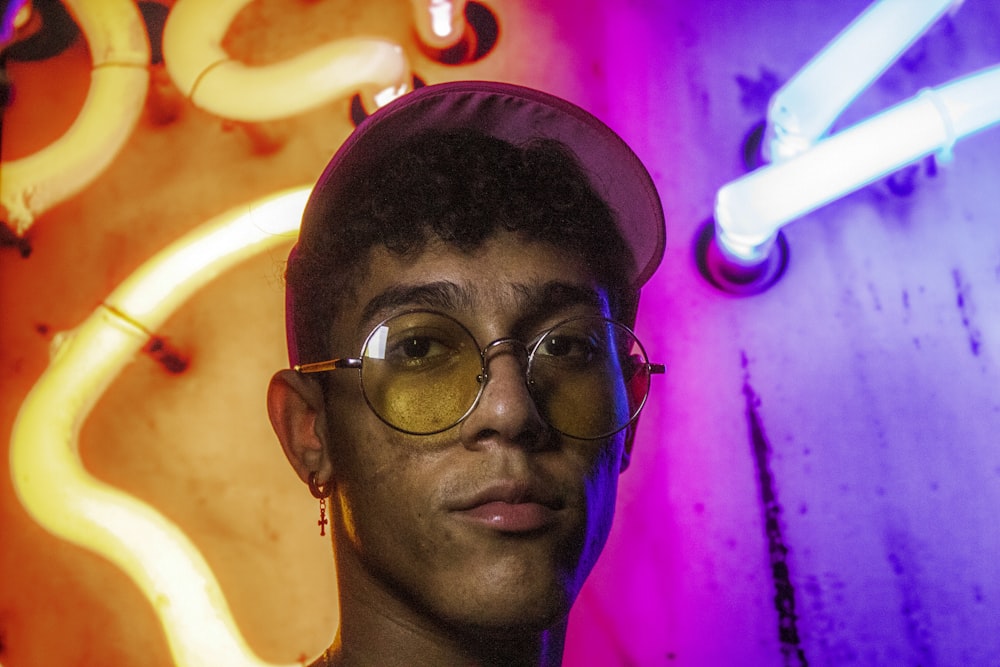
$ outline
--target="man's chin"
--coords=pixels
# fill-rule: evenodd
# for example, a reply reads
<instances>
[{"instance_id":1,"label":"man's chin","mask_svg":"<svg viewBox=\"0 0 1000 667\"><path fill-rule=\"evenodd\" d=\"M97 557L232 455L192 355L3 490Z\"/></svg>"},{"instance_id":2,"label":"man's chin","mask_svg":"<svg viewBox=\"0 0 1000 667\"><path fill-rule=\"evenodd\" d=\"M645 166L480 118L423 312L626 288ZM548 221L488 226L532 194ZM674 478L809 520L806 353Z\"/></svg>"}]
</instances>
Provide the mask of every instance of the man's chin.
<instances>
[{"instance_id":1,"label":"man's chin","mask_svg":"<svg viewBox=\"0 0 1000 667\"><path fill-rule=\"evenodd\" d=\"M461 609L454 609L452 613L446 615L446 623L464 628L466 632L484 634L500 639L507 635L512 638L541 632L563 626L567 619L574 597L562 584L546 587L524 588L525 581L521 581L495 587L489 586L480 589L474 599L462 600Z\"/></svg>"}]
</instances>

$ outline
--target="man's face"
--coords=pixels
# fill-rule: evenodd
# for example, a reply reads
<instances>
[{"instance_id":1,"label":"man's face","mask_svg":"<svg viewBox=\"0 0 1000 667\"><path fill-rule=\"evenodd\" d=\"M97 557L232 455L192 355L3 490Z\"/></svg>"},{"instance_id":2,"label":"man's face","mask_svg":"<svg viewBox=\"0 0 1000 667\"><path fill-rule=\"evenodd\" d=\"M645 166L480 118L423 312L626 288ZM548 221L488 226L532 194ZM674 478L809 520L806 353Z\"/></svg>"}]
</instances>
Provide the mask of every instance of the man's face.
<instances>
[{"instance_id":1,"label":"man's face","mask_svg":"<svg viewBox=\"0 0 1000 667\"><path fill-rule=\"evenodd\" d=\"M326 404L327 451L333 468L332 508L338 568L342 587L353 586L355 593L450 624L479 628L547 627L564 617L605 542L612 521L617 485L627 439L624 432L600 441L574 440L553 431L541 418L525 384L524 358L504 345L489 356L489 379L475 409L462 423L429 437L403 434L382 422L366 405L355 371L332 372ZM581 260L548 245L525 243L505 233L470 255L438 244L414 258L400 258L379 249L373 253L365 276L331 332L333 356L356 356L372 328L387 317L416 308L439 310L465 324L482 347L505 336L527 341L558 321L578 315L607 315L607 298Z\"/></svg>"}]
</instances>

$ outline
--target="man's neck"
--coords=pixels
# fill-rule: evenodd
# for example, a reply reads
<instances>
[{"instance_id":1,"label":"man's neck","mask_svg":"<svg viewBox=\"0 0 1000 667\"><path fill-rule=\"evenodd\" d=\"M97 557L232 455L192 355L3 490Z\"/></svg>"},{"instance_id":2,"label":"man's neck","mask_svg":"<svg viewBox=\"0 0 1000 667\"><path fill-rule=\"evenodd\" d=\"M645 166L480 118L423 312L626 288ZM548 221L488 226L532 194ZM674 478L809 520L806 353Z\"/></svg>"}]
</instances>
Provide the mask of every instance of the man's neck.
<instances>
[{"instance_id":1,"label":"man's neck","mask_svg":"<svg viewBox=\"0 0 1000 667\"><path fill-rule=\"evenodd\" d=\"M460 665L464 667L560 667L563 647L562 639L557 642L545 641L527 651L523 644L516 647L506 647L492 646L488 647L464 645L451 648L439 646L415 646L411 644L368 644L362 645L348 641L346 647L339 635L337 641L311 666L316 667L360 667L394 665L406 665L410 667L426 667Z\"/></svg>"}]
</instances>

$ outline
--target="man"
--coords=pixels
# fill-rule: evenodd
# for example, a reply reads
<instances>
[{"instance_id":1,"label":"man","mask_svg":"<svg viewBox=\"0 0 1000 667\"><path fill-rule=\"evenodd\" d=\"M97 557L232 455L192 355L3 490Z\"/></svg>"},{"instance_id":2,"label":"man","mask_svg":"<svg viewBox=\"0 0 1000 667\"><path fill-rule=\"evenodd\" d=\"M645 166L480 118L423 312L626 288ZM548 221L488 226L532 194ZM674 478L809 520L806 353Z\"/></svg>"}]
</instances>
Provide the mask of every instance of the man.
<instances>
[{"instance_id":1,"label":"man","mask_svg":"<svg viewBox=\"0 0 1000 667\"><path fill-rule=\"evenodd\" d=\"M341 624L334 643L314 665L559 665L569 609L604 545L611 524L619 474L628 464L638 414L658 365L650 363L632 332L640 287L656 268L663 251L663 213L651 178L628 147L610 130L586 112L552 96L507 84L464 82L425 87L388 105L366 120L335 155L311 195L287 270L287 330L292 369L276 373L267 393L270 418L291 465L321 503L321 529L328 509L338 578Z\"/></svg>"}]
</instances>

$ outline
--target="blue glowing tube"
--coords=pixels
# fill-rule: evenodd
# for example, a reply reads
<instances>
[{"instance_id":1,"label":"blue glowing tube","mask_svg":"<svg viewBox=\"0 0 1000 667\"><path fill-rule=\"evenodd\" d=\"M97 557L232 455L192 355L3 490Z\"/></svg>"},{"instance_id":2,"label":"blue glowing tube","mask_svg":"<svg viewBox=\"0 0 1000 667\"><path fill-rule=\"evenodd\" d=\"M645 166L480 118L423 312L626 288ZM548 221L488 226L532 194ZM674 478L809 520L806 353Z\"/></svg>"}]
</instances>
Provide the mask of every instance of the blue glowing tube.
<instances>
[{"instance_id":1,"label":"blue glowing tube","mask_svg":"<svg viewBox=\"0 0 1000 667\"><path fill-rule=\"evenodd\" d=\"M842 111L914 42L949 9L957 9L963 0L880 0L869 7L825 47L772 97L769 105L766 129L762 147L765 158L773 163L785 160L805 151L825 134Z\"/></svg>"},{"instance_id":2,"label":"blue glowing tube","mask_svg":"<svg viewBox=\"0 0 1000 667\"><path fill-rule=\"evenodd\" d=\"M949 153L956 141L1000 122L1000 69L999 65L960 78L938 88L926 89L913 98L818 143L801 155L761 168L723 186L717 193L715 211L716 237L725 256L737 263L751 265L765 260L781 226L932 153Z\"/></svg>"}]
</instances>

